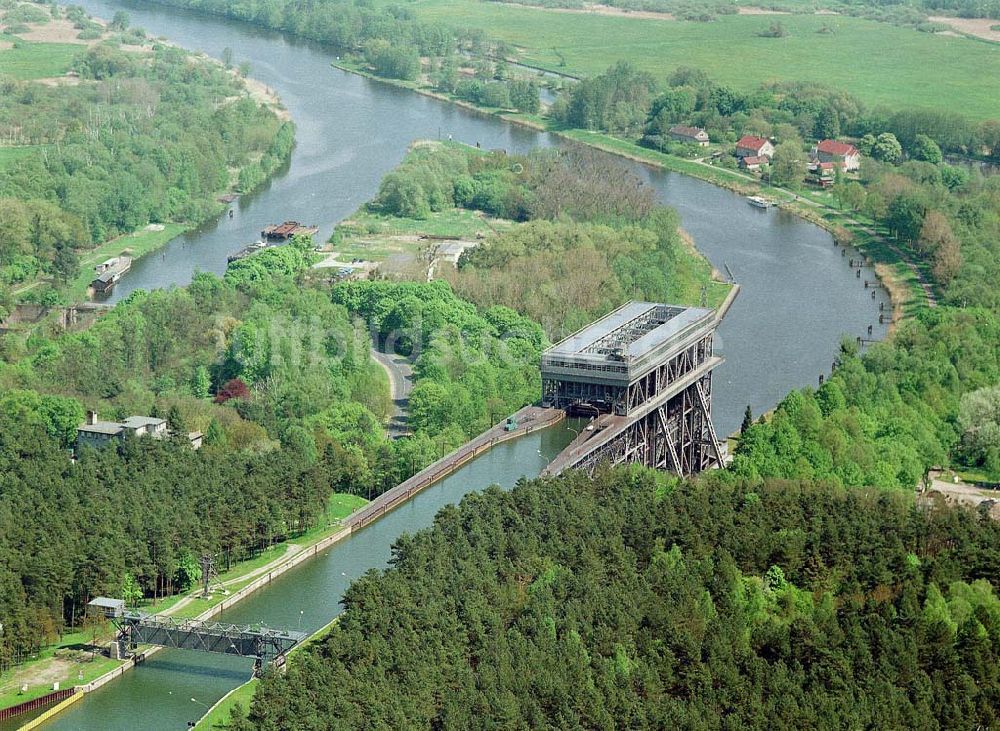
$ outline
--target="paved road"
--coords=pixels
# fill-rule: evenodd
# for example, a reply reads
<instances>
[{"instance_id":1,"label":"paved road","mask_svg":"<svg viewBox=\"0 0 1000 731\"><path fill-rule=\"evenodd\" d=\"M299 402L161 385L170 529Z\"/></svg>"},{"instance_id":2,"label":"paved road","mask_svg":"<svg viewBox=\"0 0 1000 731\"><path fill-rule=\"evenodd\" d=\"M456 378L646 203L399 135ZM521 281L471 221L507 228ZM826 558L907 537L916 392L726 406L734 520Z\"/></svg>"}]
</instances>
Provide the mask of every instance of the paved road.
<instances>
[{"instance_id":1,"label":"paved road","mask_svg":"<svg viewBox=\"0 0 1000 731\"><path fill-rule=\"evenodd\" d=\"M393 353L382 352L373 345L371 352L371 356L387 373L389 380L391 397L394 405L393 414L388 427L390 437L398 437L408 433L408 400L413 384L413 376L412 365L406 357Z\"/></svg>"}]
</instances>

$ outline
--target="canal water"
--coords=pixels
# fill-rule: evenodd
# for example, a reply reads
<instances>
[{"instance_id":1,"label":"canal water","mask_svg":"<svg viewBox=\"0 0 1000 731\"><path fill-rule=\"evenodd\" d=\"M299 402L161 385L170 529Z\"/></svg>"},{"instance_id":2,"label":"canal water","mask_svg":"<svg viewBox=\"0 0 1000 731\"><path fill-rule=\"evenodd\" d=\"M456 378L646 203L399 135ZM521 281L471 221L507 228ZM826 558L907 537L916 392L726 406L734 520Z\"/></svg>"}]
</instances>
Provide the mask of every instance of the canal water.
<instances>
[{"instance_id":1,"label":"canal water","mask_svg":"<svg viewBox=\"0 0 1000 731\"><path fill-rule=\"evenodd\" d=\"M448 137L485 147L521 152L558 143L554 138L332 68L333 51L241 23L152 5L83 0L85 10L104 19L123 9L130 13L132 23L189 49L220 57L224 48L232 48L234 63L249 61L252 74L278 93L297 125L297 144L289 165L262 190L235 203L234 212L172 241L163 249L137 262L113 294L113 302L136 290L187 284L195 271L224 272L227 256L257 238L264 224L290 219L320 226L319 240L327 238L336 223L373 196L382 177L398 163L413 139ZM717 345L728 362L716 372L714 412L720 434L737 429L747 403L758 413L773 406L788 390L815 383L819 373L828 373L841 335L861 336L872 323L876 338L885 333L877 324L881 291L873 301L826 232L783 212L753 209L745 199L701 181L632 164L665 203L676 208L699 248L719 270L731 269L744 289L717 334ZM385 565L391 543L402 533L426 527L439 508L491 483L511 486L519 476L534 476L573 436L565 426L501 445L376 523L285 575L223 616L233 622L265 621L273 625L314 630L326 624L338 611L338 602L349 581L365 571ZM250 673L248 663L225 657L172 651L159 653L140 668L90 695L46 728L69 729L181 729Z\"/></svg>"},{"instance_id":2,"label":"canal water","mask_svg":"<svg viewBox=\"0 0 1000 731\"><path fill-rule=\"evenodd\" d=\"M223 217L177 239L137 263L114 291L112 302L139 288L147 289L187 283L195 270L223 273L228 255L257 239L264 224L290 219L321 226L316 240L326 240L335 224L375 195L381 178L399 162L413 139L444 137L519 152L559 143L556 138L330 67L334 51L243 23L151 4L125 4L103 0L82 0L85 10L104 19L125 8L133 24L188 48L220 58L224 48L232 49L234 63L249 61L251 74L278 93L297 125L297 144L288 168L262 190L234 204L234 218ZM829 372L841 335L864 336L870 323L877 339L885 334L878 322L878 304L851 270L827 232L780 210L756 210L740 196L695 179L630 163L655 189L660 201L676 208L699 249L723 272L728 264L744 289L718 332L718 343L727 361L716 373L714 411L718 431L725 435L738 428L747 403L756 414L770 408L791 389L816 383L820 374Z\"/></svg>"},{"instance_id":3,"label":"canal water","mask_svg":"<svg viewBox=\"0 0 1000 731\"><path fill-rule=\"evenodd\" d=\"M447 478L421 492L385 516L281 576L222 615L220 621L239 623L265 622L272 626L312 632L324 626L340 611L339 602L349 583L371 569L386 567L392 544L401 534L428 527L441 507L458 501L467 493L494 483L510 489L520 477L533 477L572 440L579 422L563 423L509 442L503 442ZM232 688L248 679L253 665L249 660L189 651L170 650L157 653L139 667L89 695L44 727L48 729L71 729L169 731L182 729Z\"/></svg>"}]
</instances>

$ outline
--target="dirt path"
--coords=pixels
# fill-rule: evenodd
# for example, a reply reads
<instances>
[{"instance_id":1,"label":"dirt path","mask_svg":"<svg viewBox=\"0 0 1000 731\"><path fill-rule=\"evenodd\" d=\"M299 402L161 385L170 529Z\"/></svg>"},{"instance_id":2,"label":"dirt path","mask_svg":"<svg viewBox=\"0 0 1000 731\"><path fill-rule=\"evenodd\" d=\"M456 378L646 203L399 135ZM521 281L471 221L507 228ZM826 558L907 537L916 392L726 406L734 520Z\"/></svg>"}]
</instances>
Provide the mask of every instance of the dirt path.
<instances>
[{"instance_id":1,"label":"dirt path","mask_svg":"<svg viewBox=\"0 0 1000 731\"><path fill-rule=\"evenodd\" d=\"M280 556L268 563L251 571L220 583L225 587L249 580L266 573L284 563L303 550L303 547L297 544L286 544L286 551ZM192 593L161 614L168 615L176 612L200 597L200 590Z\"/></svg>"},{"instance_id":2,"label":"dirt path","mask_svg":"<svg viewBox=\"0 0 1000 731\"><path fill-rule=\"evenodd\" d=\"M587 4L578 8L555 8L523 3L505 3L510 6L557 13L582 14L662 20L672 21L676 19L674 15L664 12L650 11L628 10L598 3Z\"/></svg>"},{"instance_id":3,"label":"dirt path","mask_svg":"<svg viewBox=\"0 0 1000 731\"><path fill-rule=\"evenodd\" d=\"M994 26L1000 25L1000 21L991 19L975 18L960 18L937 16L930 16L928 20L950 26L960 33L1000 43L1000 30L992 30Z\"/></svg>"},{"instance_id":4,"label":"dirt path","mask_svg":"<svg viewBox=\"0 0 1000 731\"><path fill-rule=\"evenodd\" d=\"M927 495L936 492L944 496L945 501L950 504L964 505L970 507L978 507L985 501L997 501L1000 496L998 492L980 488L968 483L960 481L956 482L952 479L946 479L950 476L933 470L929 475L931 483ZM991 504L990 516L996 519L1000 518L1000 511L996 511L996 505Z\"/></svg>"}]
</instances>

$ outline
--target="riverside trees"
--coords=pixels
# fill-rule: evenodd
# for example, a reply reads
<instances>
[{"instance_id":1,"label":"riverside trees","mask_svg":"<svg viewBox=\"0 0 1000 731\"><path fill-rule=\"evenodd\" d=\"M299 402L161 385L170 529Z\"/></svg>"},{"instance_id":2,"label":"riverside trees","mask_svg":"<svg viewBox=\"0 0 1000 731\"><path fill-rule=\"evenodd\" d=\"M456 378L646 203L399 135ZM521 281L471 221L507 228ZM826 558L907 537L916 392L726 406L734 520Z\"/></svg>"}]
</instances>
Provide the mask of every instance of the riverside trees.
<instances>
[{"instance_id":1,"label":"riverside trees","mask_svg":"<svg viewBox=\"0 0 1000 731\"><path fill-rule=\"evenodd\" d=\"M753 728L973 726L995 723L1000 680L993 669L1000 653L1000 602L990 582L1000 550L1000 526L951 509L919 511L904 496L788 481L683 483L642 470L619 469L590 478L582 473L521 483L508 493L494 487L439 512L434 527L396 542L390 569L361 577L346 592L342 617L326 637L291 659L287 673L265 677L244 728L318 729L369 726L413 729L519 727L654 728L698 726Z\"/></svg>"},{"instance_id":2,"label":"riverside trees","mask_svg":"<svg viewBox=\"0 0 1000 731\"><path fill-rule=\"evenodd\" d=\"M241 189L248 190L259 184L290 151L293 140L292 124L280 121L273 112L245 96L242 85L223 69L207 61L193 62L190 54L173 47L156 45L146 54L124 51L104 43L81 51L74 64L80 85L45 85L31 81L0 81L5 102L0 108L0 131L23 142L26 154L0 168L0 283L9 284L29 279L39 272L50 273L63 283L78 273L72 254L152 223L201 221L219 210L214 197L231 186L231 170L237 171Z\"/></svg>"}]
</instances>

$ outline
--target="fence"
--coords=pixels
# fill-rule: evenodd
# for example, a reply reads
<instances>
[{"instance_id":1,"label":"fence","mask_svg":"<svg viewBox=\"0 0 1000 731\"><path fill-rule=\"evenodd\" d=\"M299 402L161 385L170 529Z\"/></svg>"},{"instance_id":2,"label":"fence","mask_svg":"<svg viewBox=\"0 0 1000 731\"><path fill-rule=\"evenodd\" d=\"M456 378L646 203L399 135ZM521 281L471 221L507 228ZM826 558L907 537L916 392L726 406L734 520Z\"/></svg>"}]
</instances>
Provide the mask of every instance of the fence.
<instances>
[{"instance_id":1,"label":"fence","mask_svg":"<svg viewBox=\"0 0 1000 731\"><path fill-rule=\"evenodd\" d=\"M75 693L74 688L68 688L49 693L43 696L6 708L0 710L0 721L7 720L14 717L37 710L49 704L61 701Z\"/></svg>"}]
</instances>

